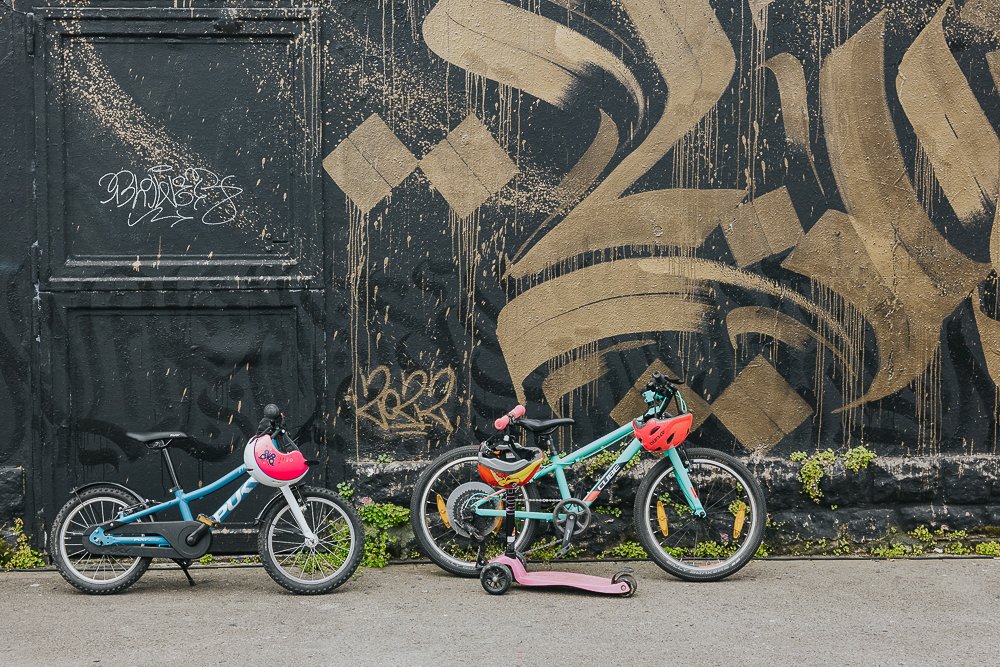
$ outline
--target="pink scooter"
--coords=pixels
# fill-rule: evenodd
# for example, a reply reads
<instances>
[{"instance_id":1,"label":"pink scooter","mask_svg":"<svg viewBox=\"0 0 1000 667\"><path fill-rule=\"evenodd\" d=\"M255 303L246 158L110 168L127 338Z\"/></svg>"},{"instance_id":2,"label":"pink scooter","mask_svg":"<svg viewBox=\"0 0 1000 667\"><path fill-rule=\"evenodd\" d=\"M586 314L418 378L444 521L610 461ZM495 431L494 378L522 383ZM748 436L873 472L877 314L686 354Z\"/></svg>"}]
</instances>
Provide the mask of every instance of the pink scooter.
<instances>
[{"instance_id":1,"label":"pink scooter","mask_svg":"<svg viewBox=\"0 0 1000 667\"><path fill-rule=\"evenodd\" d=\"M520 559L504 554L492 560L483 568L480 578L483 587L488 593L496 595L504 594L515 580L520 586L535 587L564 587L580 589L598 593L628 597L634 594L637 587L636 578L625 572L620 572L610 579L579 573L553 571L529 573Z\"/></svg>"}]
</instances>

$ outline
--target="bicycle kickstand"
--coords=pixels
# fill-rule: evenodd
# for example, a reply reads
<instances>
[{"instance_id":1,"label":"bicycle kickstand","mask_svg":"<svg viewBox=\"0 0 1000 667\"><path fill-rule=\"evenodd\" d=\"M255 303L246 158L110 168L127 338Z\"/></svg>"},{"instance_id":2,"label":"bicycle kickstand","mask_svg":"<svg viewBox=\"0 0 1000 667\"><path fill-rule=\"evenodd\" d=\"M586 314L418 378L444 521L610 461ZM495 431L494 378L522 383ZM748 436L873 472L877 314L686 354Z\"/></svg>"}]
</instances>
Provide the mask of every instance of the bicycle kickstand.
<instances>
[{"instance_id":1,"label":"bicycle kickstand","mask_svg":"<svg viewBox=\"0 0 1000 667\"><path fill-rule=\"evenodd\" d=\"M176 564L181 568L188 581L190 586L194 586L197 585L189 573L188 569L193 562L189 559L173 559Z\"/></svg>"}]
</instances>

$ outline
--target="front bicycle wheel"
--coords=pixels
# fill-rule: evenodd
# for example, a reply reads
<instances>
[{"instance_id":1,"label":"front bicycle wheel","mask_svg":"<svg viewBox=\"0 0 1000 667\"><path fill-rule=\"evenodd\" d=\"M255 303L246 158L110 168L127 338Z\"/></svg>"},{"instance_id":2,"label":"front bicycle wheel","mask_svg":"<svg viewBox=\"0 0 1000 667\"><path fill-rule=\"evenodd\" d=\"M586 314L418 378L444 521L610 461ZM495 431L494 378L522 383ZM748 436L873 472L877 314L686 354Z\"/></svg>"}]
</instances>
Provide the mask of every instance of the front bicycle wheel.
<instances>
[{"instance_id":1,"label":"front bicycle wheel","mask_svg":"<svg viewBox=\"0 0 1000 667\"><path fill-rule=\"evenodd\" d=\"M148 568L152 558L103 555L94 555L86 549L83 542L89 529L115 519L121 511L137 502L136 498L119 488L111 486L97 486L86 490L71 498L58 513L52 527L51 536L52 559L62 577L77 589L90 594L110 594L123 591L136 582Z\"/></svg>"},{"instance_id":2,"label":"front bicycle wheel","mask_svg":"<svg viewBox=\"0 0 1000 667\"><path fill-rule=\"evenodd\" d=\"M415 485L411 501L411 523L415 537L423 552L436 564L450 573L467 577L479 577L476 565L479 543L475 538L477 534L485 537L483 546L484 556L488 559L500 554L504 549L501 517L484 517L476 515L472 506L477 501L495 491L481 480L478 471L478 446L472 445L454 449L435 459L420 475ZM538 493L532 484L515 490L508 495L515 498L516 510L536 511L540 504ZM524 551L534 540L538 522L534 520L517 520L516 525L515 550ZM503 504L499 497L488 505L492 509L503 509Z\"/></svg>"},{"instance_id":3,"label":"front bicycle wheel","mask_svg":"<svg viewBox=\"0 0 1000 667\"><path fill-rule=\"evenodd\" d=\"M669 459L662 460L649 471L639 486L634 509L634 523L641 543L648 554L660 567L677 577L690 581L712 581L724 578L739 570L751 560L762 542L766 518L766 505L762 489L744 465L734 457L716 450L693 448L687 450L688 476L706 512L706 517L697 517L690 508L674 476L674 469Z\"/></svg>"},{"instance_id":4,"label":"front bicycle wheel","mask_svg":"<svg viewBox=\"0 0 1000 667\"><path fill-rule=\"evenodd\" d=\"M258 535L258 547L264 568L274 581L291 592L302 594L322 594L334 590L350 578L360 563L364 548L364 535L360 518L351 505L337 494L326 489L306 487L300 491L304 502L302 512L309 527L319 539L317 544L309 546L287 503L278 501L263 518Z\"/></svg>"}]
</instances>

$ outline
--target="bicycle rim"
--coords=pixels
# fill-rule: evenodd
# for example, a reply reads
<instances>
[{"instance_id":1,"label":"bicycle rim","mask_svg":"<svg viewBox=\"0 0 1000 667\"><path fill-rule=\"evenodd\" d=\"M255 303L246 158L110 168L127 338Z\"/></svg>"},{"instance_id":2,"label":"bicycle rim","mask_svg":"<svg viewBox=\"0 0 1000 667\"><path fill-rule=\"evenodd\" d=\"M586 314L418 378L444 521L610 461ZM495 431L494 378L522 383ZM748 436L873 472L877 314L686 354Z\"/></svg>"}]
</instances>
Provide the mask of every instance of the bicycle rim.
<instances>
[{"instance_id":1,"label":"bicycle rim","mask_svg":"<svg viewBox=\"0 0 1000 667\"><path fill-rule=\"evenodd\" d=\"M353 524L341 507L329 499L309 495L305 500L303 514L308 525L320 540L314 548L305 545L305 538L287 505L279 510L268 527L267 534L269 557L274 565L285 577L298 583L311 585L320 584L338 577L349 565L357 538Z\"/></svg>"},{"instance_id":2,"label":"bicycle rim","mask_svg":"<svg viewBox=\"0 0 1000 667\"><path fill-rule=\"evenodd\" d=\"M460 535L451 525L453 518L442 512L441 505L446 502L451 492L462 484L481 481L478 472L478 460L475 455L450 461L431 477L421 492L419 516L420 524L427 538L427 547L434 550L436 556L459 568L466 568L475 563L479 544L473 538ZM491 558L502 553L504 546L501 536L502 520L498 520L490 531L484 551L485 558ZM525 528L528 520L517 520L516 525L515 549L522 550L529 535ZM522 486L518 490L517 509L528 508L529 496ZM502 509L502 502L498 497L493 509Z\"/></svg>"},{"instance_id":3,"label":"bicycle rim","mask_svg":"<svg viewBox=\"0 0 1000 667\"><path fill-rule=\"evenodd\" d=\"M124 557L93 554L86 550L83 544L84 534L90 527L111 521L123 509L127 506L125 502L108 496L98 496L83 501L69 512L62 524L58 536L58 547L62 561L68 567L72 569L75 576L89 584L102 585L114 584L128 577L141 565L142 557Z\"/></svg>"},{"instance_id":4,"label":"bicycle rim","mask_svg":"<svg viewBox=\"0 0 1000 667\"><path fill-rule=\"evenodd\" d=\"M762 527L757 524L761 515L759 499L755 497L751 483L743 474L725 461L701 457L691 457L688 474L708 515L703 519L694 515L674 477L673 466L666 466L650 486L645 496L645 528L663 560L671 567L683 572L706 574L726 569L730 564L750 559L757 548Z\"/></svg>"}]
</instances>

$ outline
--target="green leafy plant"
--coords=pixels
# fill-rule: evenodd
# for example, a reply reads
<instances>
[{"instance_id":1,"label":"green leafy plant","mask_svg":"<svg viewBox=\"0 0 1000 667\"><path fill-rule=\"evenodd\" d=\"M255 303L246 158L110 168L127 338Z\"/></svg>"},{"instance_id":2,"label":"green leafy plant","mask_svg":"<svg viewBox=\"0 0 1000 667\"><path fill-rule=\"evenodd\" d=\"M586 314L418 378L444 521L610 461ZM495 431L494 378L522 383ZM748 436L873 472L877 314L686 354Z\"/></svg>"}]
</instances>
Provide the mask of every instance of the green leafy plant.
<instances>
[{"instance_id":1,"label":"green leafy plant","mask_svg":"<svg viewBox=\"0 0 1000 667\"><path fill-rule=\"evenodd\" d=\"M843 457L845 468L855 473L865 469L877 458L877 454L863 446L850 448L845 451Z\"/></svg>"},{"instance_id":2,"label":"green leafy plant","mask_svg":"<svg viewBox=\"0 0 1000 667\"><path fill-rule=\"evenodd\" d=\"M409 509L405 507L391 503L377 503L365 498L358 511L366 528L365 548L361 563L364 567L384 568L390 560L389 546L394 542L390 538L387 531L392 528L406 523L409 519Z\"/></svg>"},{"instance_id":3,"label":"green leafy plant","mask_svg":"<svg viewBox=\"0 0 1000 667\"><path fill-rule=\"evenodd\" d=\"M890 559L901 558L911 555L912 551L910 546L900 543L893 543L890 545L878 545L872 548L870 552L871 556L877 558L886 558Z\"/></svg>"},{"instance_id":4,"label":"green leafy plant","mask_svg":"<svg viewBox=\"0 0 1000 667\"><path fill-rule=\"evenodd\" d=\"M949 540L944 549L945 553L951 555L968 555L972 553L972 549L963 542L967 537L967 532L962 530L952 532L948 536Z\"/></svg>"},{"instance_id":5,"label":"green leafy plant","mask_svg":"<svg viewBox=\"0 0 1000 667\"><path fill-rule=\"evenodd\" d=\"M394 462L395 459L390 455L386 453L382 453L377 456L374 461L379 464L388 464Z\"/></svg>"},{"instance_id":6,"label":"green leafy plant","mask_svg":"<svg viewBox=\"0 0 1000 667\"><path fill-rule=\"evenodd\" d=\"M979 555L1000 557L1000 542L992 541L987 542L983 542L976 545L975 549L975 553Z\"/></svg>"},{"instance_id":7,"label":"green leafy plant","mask_svg":"<svg viewBox=\"0 0 1000 667\"><path fill-rule=\"evenodd\" d=\"M29 569L45 566L44 556L29 545L29 537L24 532L24 526L22 518L14 518L11 534L14 539L14 544L10 545L0 539L0 568L7 569Z\"/></svg>"},{"instance_id":8,"label":"green leafy plant","mask_svg":"<svg viewBox=\"0 0 1000 667\"><path fill-rule=\"evenodd\" d=\"M381 531L366 536L365 542L364 553L362 558L361 565L365 567L383 568L388 564L390 557L388 550L389 539L387 533Z\"/></svg>"},{"instance_id":9,"label":"green leafy plant","mask_svg":"<svg viewBox=\"0 0 1000 667\"><path fill-rule=\"evenodd\" d=\"M213 555L209 553L206 553L196 560L202 565L209 565L213 563L214 559Z\"/></svg>"},{"instance_id":10,"label":"green leafy plant","mask_svg":"<svg viewBox=\"0 0 1000 667\"><path fill-rule=\"evenodd\" d=\"M351 484L347 481L343 481L336 484L337 493L346 500L350 501L355 492Z\"/></svg>"},{"instance_id":11,"label":"green leafy plant","mask_svg":"<svg viewBox=\"0 0 1000 667\"><path fill-rule=\"evenodd\" d=\"M617 517L621 517L622 511L620 507L609 505L594 506L596 507L594 509L596 513Z\"/></svg>"},{"instance_id":12,"label":"green leafy plant","mask_svg":"<svg viewBox=\"0 0 1000 667\"><path fill-rule=\"evenodd\" d=\"M831 449L819 451L807 457L804 452L796 452L791 455L791 460L803 463L798 473L798 479L803 483L803 492L809 496L815 503L819 504L823 496L820 486L821 481L825 475L826 469L833 465L837 459L836 453Z\"/></svg>"},{"instance_id":13,"label":"green leafy plant","mask_svg":"<svg viewBox=\"0 0 1000 667\"><path fill-rule=\"evenodd\" d=\"M631 541L626 541L602 552L599 557L605 559L644 559L648 558L648 554L639 542Z\"/></svg>"},{"instance_id":14,"label":"green leafy plant","mask_svg":"<svg viewBox=\"0 0 1000 667\"><path fill-rule=\"evenodd\" d=\"M734 544L725 545L718 542L706 541L698 543L691 552L691 555L698 558L704 558L723 559L732 556L738 549L738 545Z\"/></svg>"},{"instance_id":15,"label":"green leafy plant","mask_svg":"<svg viewBox=\"0 0 1000 667\"><path fill-rule=\"evenodd\" d=\"M584 471L587 476L592 477L601 474L613 464L617 460L621 453L620 451L604 451L584 461L583 464ZM623 470L629 470L636 466L640 461L642 457L636 456L623 466Z\"/></svg>"},{"instance_id":16,"label":"green leafy plant","mask_svg":"<svg viewBox=\"0 0 1000 667\"><path fill-rule=\"evenodd\" d=\"M935 537L926 526L921 525L908 533L912 538L926 544L931 545L935 543Z\"/></svg>"},{"instance_id":17,"label":"green leafy plant","mask_svg":"<svg viewBox=\"0 0 1000 667\"><path fill-rule=\"evenodd\" d=\"M676 515L683 517L692 514L693 510L685 503L679 502L673 499L669 492L664 492L659 496L658 500L662 502L667 507L673 511Z\"/></svg>"},{"instance_id":18,"label":"green leafy plant","mask_svg":"<svg viewBox=\"0 0 1000 667\"><path fill-rule=\"evenodd\" d=\"M405 507L391 503L378 503L373 502L361 505L359 509L359 513L364 523L379 529L385 530L406 523L409 519L409 509Z\"/></svg>"}]
</instances>

